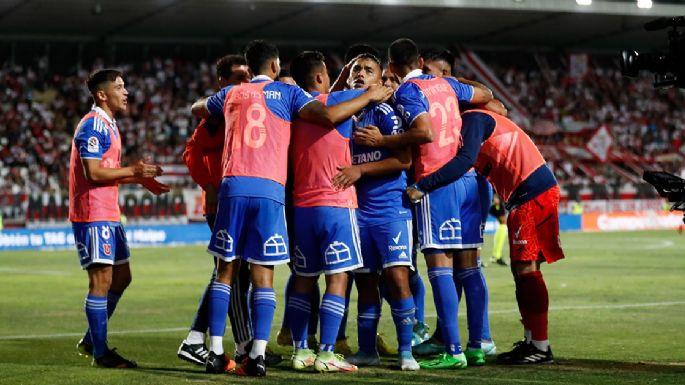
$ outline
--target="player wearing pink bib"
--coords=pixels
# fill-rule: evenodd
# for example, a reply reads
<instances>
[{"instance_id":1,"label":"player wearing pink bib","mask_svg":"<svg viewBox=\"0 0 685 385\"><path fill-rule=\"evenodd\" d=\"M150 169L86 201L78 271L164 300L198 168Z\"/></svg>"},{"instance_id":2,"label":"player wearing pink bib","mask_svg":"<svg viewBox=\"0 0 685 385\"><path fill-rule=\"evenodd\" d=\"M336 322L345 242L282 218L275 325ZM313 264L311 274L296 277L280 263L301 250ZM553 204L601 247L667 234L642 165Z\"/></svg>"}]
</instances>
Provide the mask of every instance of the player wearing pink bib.
<instances>
[{"instance_id":1,"label":"player wearing pink bib","mask_svg":"<svg viewBox=\"0 0 685 385\"><path fill-rule=\"evenodd\" d=\"M295 353L291 364L297 371L313 365L320 372L345 371L356 371L357 367L337 357L333 352L344 311L348 278L347 272L362 267L358 229L356 221L357 196L353 186L343 189L336 188L332 180L341 168L350 166L352 162L349 143L353 128L351 116L370 102L380 101L390 96L391 91L383 87L377 87L366 92L359 90L340 91L329 94L318 94L329 90L330 83L323 55L318 52L303 52L291 62L291 72L297 83L313 94L333 111L338 111L341 106L357 104L341 117L342 121L337 126L314 124L297 120L294 125L291 158L294 171L294 188L293 195L295 234L295 247L293 265L296 275L286 310L290 320L309 319L312 287L323 272L326 277L326 291L322 299L320 309L320 340L319 355L314 355L307 345L308 322L290 322Z\"/></svg>"},{"instance_id":2,"label":"player wearing pink bib","mask_svg":"<svg viewBox=\"0 0 685 385\"><path fill-rule=\"evenodd\" d=\"M77 347L82 355L93 355L93 365L111 368L136 368L135 362L125 359L107 345L107 321L114 311L119 299L130 283L129 252L124 231L121 225L118 195L118 185L124 183L139 183L155 194L169 191L169 187L160 183L153 178L163 173L159 166L147 164L141 161L133 166L121 167L121 137L114 118L115 114L126 110L128 93L125 88L121 72L110 69L95 71L86 82L94 100L92 111L85 115L76 128L71 150L69 183L70 201L69 219L72 223L77 250L82 268L87 271L89 279L89 290L85 303L85 311L89 328Z\"/></svg>"},{"instance_id":3,"label":"player wearing pink bib","mask_svg":"<svg viewBox=\"0 0 685 385\"><path fill-rule=\"evenodd\" d=\"M266 371L264 358L277 299L273 288L273 266L289 262L289 255L284 206L288 150L290 139L290 122L296 117L330 125L332 121L326 108L299 87L273 81L281 71L277 47L263 41L252 41L245 50L247 65L254 76L251 82L226 87L206 100L200 100L193 105L193 113L203 117L210 115L223 115L225 122L225 141L222 165L224 175L220 189L218 213L207 251L218 259L217 276L209 291L209 323L210 343L207 367L216 367L227 361L223 349L223 338L235 267L234 261L237 257L250 264L253 306L252 318L254 338L251 350L237 371L239 375L264 376Z\"/></svg>"}]
</instances>

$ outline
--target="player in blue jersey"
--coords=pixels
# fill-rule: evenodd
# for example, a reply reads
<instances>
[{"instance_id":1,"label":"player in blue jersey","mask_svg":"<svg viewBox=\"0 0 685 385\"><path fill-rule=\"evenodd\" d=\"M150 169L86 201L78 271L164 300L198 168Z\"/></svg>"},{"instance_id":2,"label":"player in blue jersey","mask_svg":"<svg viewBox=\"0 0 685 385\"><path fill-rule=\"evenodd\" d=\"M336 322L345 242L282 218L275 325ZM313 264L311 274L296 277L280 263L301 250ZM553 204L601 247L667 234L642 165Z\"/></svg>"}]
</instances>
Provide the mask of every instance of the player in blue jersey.
<instances>
[{"instance_id":1,"label":"player in blue jersey","mask_svg":"<svg viewBox=\"0 0 685 385\"><path fill-rule=\"evenodd\" d=\"M430 49L423 53L424 64L423 69L424 73L438 77L453 77L452 64L455 60L454 55L449 51L445 49ZM483 333L481 344L483 351L486 356L494 356L496 353L496 348L491 336L489 324L487 283L485 283L486 296L486 302L483 308ZM430 355L439 353L443 347L441 329L439 325L430 339L415 347L414 350L417 355ZM491 200L492 192L492 188L485 178L476 174L476 178L481 199L482 209L481 225L484 226L488 213L488 204ZM461 300L462 287L462 283L457 274L455 278L455 283L459 297ZM479 87L483 86L479 83L459 78L460 82L473 85ZM478 255L479 265L484 266L480 258L480 249ZM481 268L479 269L482 280L486 282ZM489 103L488 106L493 105L498 108L499 103ZM497 110L498 113L503 113L502 110Z\"/></svg>"},{"instance_id":2,"label":"player in blue jersey","mask_svg":"<svg viewBox=\"0 0 685 385\"><path fill-rule=\"evenodd\" d=\"M383 100L391 97L391 90L381 86L374 87L365 92L361 90L350 90L324 94L330 87L330 82L322 53L308 51L300 54L291 62L291 72L296 82L327 105L332 112L345 103L363 101L346 118L334 127L310 124L298 120L294 123L291 150L291 161L294 173L293 189L295 237L293 265L296 274L286 309L290 323L295 351L292 363L294 369L301 370L313 365L319 371L356 371L357 367L337 357L333 351L344 312L348 274L362 265L356 216L357 199L354 187L335 189L332 180L339 168L351 165L351 157L349 144L353 128L351 116L369 103ZM308 322L292 321L308 319L313 285L323 272L326 278L326 291L321 300L320 313L320 340L319 353L315 356L308 346L307 335Z\"/></svg>"},{"instance_id":3,"label":"player in blue jersey","mask_svg":"<svg viewBox=\"0 0 685 385\"><path fill-rule=\"evenodd\" d=\"M420 246L426 258L438 316L443 321L442 326L446 352L435 359L421 362L421 367L426 369L449 368L465 368L468 360L475 364L483 364L484 360L480 339L482 332L483 317L472 317L469 321L470 334L479 338L475 341L469 341L467 352L468 357L462 352L457 321L458 300L453 276L455 271L464 285L469 313L481 315L484 302L484 284L477 270L477 248L482 245L481 210L475 173L458 184L447 185L442 191L437 190L416 207ZM448 78L436 78L422 73L423 61L414 42L408 39L399 39L392 43L388 51L391 70L404 82L395 94L396 106L409 128L401 135L384 136L376 129L362 129L355 133L356 143L380 147L396 148L414 144L419 145L414 154L414 178L419 180L451 159L459 146L460 122L458 102L486 103L492 99L492 93Z\"/></svg>"},{"instance_id":4,"label":"player in blue jersey","mask_svg":"<svg viewBox=\"0 0 685 385\"><path fill-rule=\"evenodd\" d=\"M399 358L398 363L402 370L418 370L419 366L411 352L415 308L412 293L409 286L409 271L412 267L412 237L411 210L408 200L401 194L407 181L405 172L411 166L411 151L407 148L392 150L352 144L353 166L343 167L333 180L335 186L343 190L356 183L359 208L357 213L362 250L364 257L364 267L354 272L359 294L358 301L358 333L359 351L347 360L358 365L380 365L380 359L375 342L381 310L379 287L379 274L383 274L397 333ZM376 126L385 136L403 133L402 123L390 105L383 103L366 107L357 114L355 127ZM348 87L356 89L381 84L381 65L379 59L369 54L361 54L352 64Z\"/></svg>"},{"instance_id":5,"label":"player in blue jersey","mask_svg":"<svg viewBox=\"0 0 685 385\"><path fill-rule=\"evenodd\" d=\"M228 361L223 350L223 338L230 295L230 289L236 265L232 262L238 258L251 265L252 299L254 340L251 350L236 372L241 375L264 376L266 372L264 357L277 300L273 288L273 266L288 262L289 254L284 209L284 200L287 163L287 149L290 137L290 123L295 116L324 124L332 124L327 109L299 87L273 81L280 73L280 62L277 47L263 41L252 41L245 50L247 65L254 76L250 83L226 87L207 99L197 101L192 108L194 114L203 117L214 115L225 116L227 139L223 159L224 177L220 188L218 213L208 249L209 253L218 259L217 276L209 293L209 320L210 343L207 367L220 367Z\"/></svg>"},{"instance_id":6,"label":"player in blue jersey","mask_svg":"<svg viewBox=\"0 0 685 385\"><path fill-rule=\"evenodd\" d=\"M118 186L125 183L140 184L156 195L170 191L169 187L158 182L155 177L163 173L159 166L141 162L124 168L121 164L122 142L115 115L127 109L127 92L120 70L102 69L91 74L86 83L93 99L94 106L81 120L75 130L71 148L69 171L69 219L72 223L74 238L81 266L87 272L89 283L88 294L85 301L85 313L89 328L77 346L81 355L93 355L93 365L108 368L136 368L136 363L125 358L107 345L108 322L124 292L131 282L128 245L120 214Z\"/></svg>"}]
</instances>

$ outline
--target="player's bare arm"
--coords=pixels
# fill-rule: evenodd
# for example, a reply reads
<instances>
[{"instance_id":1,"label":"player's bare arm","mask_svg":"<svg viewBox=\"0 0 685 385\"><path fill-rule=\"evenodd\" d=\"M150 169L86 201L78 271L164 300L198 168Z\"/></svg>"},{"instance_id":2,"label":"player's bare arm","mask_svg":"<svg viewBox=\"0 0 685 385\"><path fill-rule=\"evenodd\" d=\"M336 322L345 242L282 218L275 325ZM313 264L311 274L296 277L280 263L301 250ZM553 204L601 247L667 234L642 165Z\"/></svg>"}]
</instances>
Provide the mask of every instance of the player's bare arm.
<instances>
[{"instance_id":1,"label":"player's bare arm","mask_svg":"<svg viewBox=\"0 0 685 385\"><path fill-rule=\"evenodd\" d=\"M358 144L373 147L384 147L393 149L397 149L419 144L429 143L433 141L433 135L429 114L425 113L416 117L407 131L398 135L382 135L380 131L377 127L370 126L357 129L354 134L354 141Z\"/></svg>"},{"instance_id":2,"label":"player's bare arm","mask_svg":"<svg viewBox=\"0 0 685 385\"><path fill-rule=\"evenodd\" d=\"M334 187L338 189L343 190L349 187L355 183L363 176L382 176L395 174L407 170L411 167L411 151L407 148L397 149L392 151L393 155L380 161L361 164L343 167L338 167L339 173L335 175L332 181Z\"/></svg>"},{"instance_id":3,"label":"player's bare arm","mask_svg":"<svg viewBox=\"0 0 685 385\"><path fill-rule=\"evenodd\" d=\"M329 109L322 103L317 100L313 101L308 103L299 110L298 115L301 119L320 125L325 126L335 125L330 115Z\"/></svg>"},{"instance_id":4,"label":"player's bare arm","mask_svg":"<svg viewBox=\"0 0 685 385\"><path fill-rule=\"evenodd\" d=\"M485 104L489 102L494 99L492 90L483 84L479 82L462 78L461 77L456 79L461 83L473 86L474 92L471 103L476 104Z\"/></svg>"},{"instance_id":5,"label":"player's bare arm","mask_svg":"<svg viewBox=\"0 0 685 385\"><path fill-rule=\"evenodd\" d=\"M192 114L198 117L202 118L206 118L210 116L210 113L207 107L207 97L203 97L194 102L191 108L191 110Z\"/></svg>"},{"instance_id":6,"label":"player's bare arm","mask_svg":"<svg viewBox=\"0 0 685 385\"><path fill-rule=\"evenodd\" d=\"M347 81L349 77L352 66L356 59L356 58L345 65L342 69L338 77L330 88L330 92L345 90L346 88Z\"/></svg>"},{"instance_id":7,"label":"player's bare arm","mask_svg":"<svg viewBox=\"0 0 685 385\"><path fill-rule=\"evenodd\" d=\"M98 184L100 183L119 182L128 178L153 178L162 175L163 171L161 166L144 163L142 160L131 166L119 168L107 168L101 166L101 160L97 159L82 159L82 163L84 168L84 174L89 182Z\"/></svg>"},{"instance_id":8,"label":"player's bare arm","mask_svg":"<svg viewBox=\"0 0 685 385\"><path fill-rule=\"evenodd\" d=\"M373 85L368 88L366 92L354 99L336 105L328 108L333 124L338 124L352 116L371 103L379 103L387 101L392 95L393 91L391 88L379 85Z\"/></svg>"}]
</instances>

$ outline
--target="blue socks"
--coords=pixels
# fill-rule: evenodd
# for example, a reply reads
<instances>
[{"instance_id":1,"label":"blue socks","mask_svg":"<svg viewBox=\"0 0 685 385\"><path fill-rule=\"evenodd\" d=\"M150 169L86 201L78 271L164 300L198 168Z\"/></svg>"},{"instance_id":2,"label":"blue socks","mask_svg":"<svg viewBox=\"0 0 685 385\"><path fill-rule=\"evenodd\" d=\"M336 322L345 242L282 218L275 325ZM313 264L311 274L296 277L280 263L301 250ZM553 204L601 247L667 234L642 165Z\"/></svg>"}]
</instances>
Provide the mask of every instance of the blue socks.
<instances>
[{"instance_id":1,"label":"blue socks","mask_svg":"<svg viewBox=\"0 0 685 385\"><path fill-rule=\"evenodd\" d=\"M467 314L469 334L469 340L468 347L481 349L481 341L483 334L483 317L486 291L485 290L480 268L478 267L471 267L473 268L456 269L456 280L460 281L464 289L464 295L466 299Z\"/></svg>"},{"instance_id":2,"label":"blue socks","mask_svg":"<svg viewBox=\"0 0 685 385\"><path fill-rule=\"evenodd\" d=\"M115 310L118 303L123 293L115 293L109 290L107 297L107 319L109 319L112 315ZM88 328L83 338L84 342L92 344L92 339L90 331L90 328Z\"/></svg>"},{"instance_id":3,"label":"blue socks","mask_svg":"<svg viewBox=\"0 0 685 385\"><path fill-rule=\"evenodd\" d=\"M489 322L489 313L488 309L489 305L489 295L487 283L484 276L482 268L479 268L480 272L480 276L482 280L483 284L484 293L483 318L482 341L491 341L492 339Z\"/></svg>"},{"instance_id":4,"label":"blue socks","mask_svg":"<svg viewBox=\"0 0 685 385\"><path fill-rule=\"evenodd\" d=\"M345 308L343 317L341 321L336 340L341 340L346 338L346 330L347 320L348 314L349 304L353 283L352 275L348 275L348 279L346 291L345 304Z\"/></svg>"},{"instance_id":5,"label":"blue socks","mask_svg":"<svg viewBox=\"0 0 685 385\"><path fill-rule=\"evenodd\" d=\"M426 292L425 287L423 280L419 274L417 270L410 270L409 277L409 281L410 291L412 292L415 310L415 314L414 317L416 321L425 323L425 315L424 311L425 305L425 296Z\"/></svg>"},{"instance_id":6,"label":"blue socks","mask_svg":"<svg viewBox=\"0 0 685 385\"><path fill-rule=\"evenodd\" d=\"M311 295L304 294L293 292L291 290L286 307L285 314L287 314L289 319L301 320L298 322L293 322L290 326L294 347L297 349L304 349L308 348L307 339L309 322L302 322L302 320L309 319L311 308L310 304L311 300Z\"/></svg>"},{"instance_id":7,"label":"blue socks","mask_svg":"<svg viewBox=\"0 0 685 385\"><path fill-rule=\"evenodd\" d=\"M454 355L462 353L460 342L459 331L457 322L458 302L455 285L452 275L453 275L452 268L445 267L428 268L428 275L433 291L435 305L442 330L443 341L445 344L447 353Z\"/></svg>"},{"instance_id":8,"label":"blue socks","mask_svg":"<svg viewBox=\"0 0 685 385\"><path fill-rule=\"evenodd\" d=\"M88 294L85 301L85 311L88 322L90 339L93 345L93 357L100 357L104 355L107 349L107 331L108 309L108 304L107 297L96 296Z\"/></svg>"},{"instance_id":9,"label":"blue socks","mask_svg":"<svg viewBox=\"0 0 685 385\"><path fill-rule=\"evenodd\" d=\"M323 297L320 308L320 351L329 352L333 351L338 333L345 310L345 298L335 295L326 293Z\"/></svg>"},{"instance_id":10,"label":"blue socks","mask_svg":"<svg viewBox=\"0 0 685 385\"><path fill-rule=\"evenodd\" d=\"M406 351L411 352L411 346L413 330L413 323L415 311L414 302L412 296L404 299L391 301L391 311L396 330L398 341L398 352Z\"/></svg>"},{"instance_id":11,"label":"blue socks","mask_svg":"<svg viewBox=\"0 0 685 385\"><path fill-rule=\"evenodd\" d=\"M253 321L254 339L268 341L270 335L271 325L273 321L276 305L276 296L273 288L257 288L252 291L253 307Z\"/></svg>"},{"instance_id":12,"label":"blue socks","mask_svg":"<svg viewBox=\"0 0 685 385\"><path fill-rule=\"evenodd\" d=\"M369 304L358 302L358 340L359 350L371 354L377 354L376 337L381 310L381 303Z\"/></svg>"},{"instance_id":13,"label":"blue socks","mask_svg":"<svg viewBox=\"0 0 685 385\"><path fill-rule=\"evenodd\" d=\"M209 321L208 323L210 336L215 337L223 337L225 332L226 320L230 300L231 290L231 286L220 282L214 281L210 286L208 292L208 301Z\"/></svg>"}]
</instances>

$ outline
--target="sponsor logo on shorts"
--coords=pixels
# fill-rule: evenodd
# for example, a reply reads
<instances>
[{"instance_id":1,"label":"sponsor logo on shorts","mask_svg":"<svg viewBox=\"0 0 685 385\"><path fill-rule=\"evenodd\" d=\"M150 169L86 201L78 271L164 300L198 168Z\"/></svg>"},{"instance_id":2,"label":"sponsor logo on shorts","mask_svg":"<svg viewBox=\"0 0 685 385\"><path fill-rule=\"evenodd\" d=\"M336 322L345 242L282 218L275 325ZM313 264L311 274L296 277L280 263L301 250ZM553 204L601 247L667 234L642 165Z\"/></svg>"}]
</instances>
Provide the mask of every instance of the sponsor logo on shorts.
<instances>
[{"instance_id":1,"label":"sponsor logo on shorts","mask_svg":"<svg viewBox=\"0 0 685 385\"><path fill-rule=\"evenodd\" d=\"M439 240L454 240L461 239L461 221L455 218L451 218L441 223L439 230Z\"/></svg>"},{"instance_id":2,"label":"sponsor logo on shorts","mask_svg":"<svg viewBox=\"0 0 685 385\"><path fill-rule=\"evenodd\" d=\"M306 258L297 245L296 247L295 245L294 256L295 256L294 261L295 266L299 268L303 268L303 269L307 267L307 262Z\"/></svg>"},{"instance_id":3,"label":"sponsor logo on shorts","mask_svg":"<svg viewBox=\"0 0 685 385\"><path fill-rule=\"evenodd\" d=\"M513 240L513 244L516 245L526 245L528 243L527 240L520 240L516 239L518 240Z\"/></svg>"},{"instance_id":4,"label":"sponsor logo on shorts","mask_svg":"<svg viewBox=\"0 0 685 385\"><path fill-rule=\"evenodd\" d=\"M398 244L399 240L401 236L402 232L400 232L402 231L398 232L397 236L392 238L395 244Z\"/></svg>"},{"instance_id":5,"label":"sponsor logo on shorts","mask_svg":"<svg viewBox=\"0 0 685 385\"><path fill-rule=\"evenodd\" d=\"M284 237L279 234L275 234L270 237L266 241L263 246L263 252L264 256L279 256L287 254L287 246Z\"/></svg>"},{"instance_id":6,"label":"sponsor logo on shorts","mask_svg":"<svg viewBox=\"0 0 685 385\"><path fill-rule=\"evenodd\" d=\"M517 230L516 230L514 234L515 236L515 238L519 238L520 233L522 229L522 225L520 225Z\"/></svg>"},{"instance_id":7,"label":"sponsor logo on shorts","mask_svg":"<svg viewBox=\"0 0 685 385\"><path fill-rule=\"evenodd\" d=\"M335 241L330 244L326 250L325 254L326 264L329 265L336 264L349 261L352 259L349 247L344 243L339 241Z\"/></svg>"},{"instance_id":8,"label":"sponsor logo on shorts","mask_svg":"<svg viewBox=\"0 0 685 385\"><path fill-rule=\"evenodd\" d=\"M406 250L409 248L405 245L398 245L396 246L390 245L389 248L390 251L405 250Z\"/></svg>"},{"instance_id":9,"label":"sponsor logo on shorts","mask_svg":"<svg viewBox=\"0 0 685 385\"><path fill-rule=\"evenodd\" d=\"M214 247L225 252L233 252L233 240L229 233L228 233L226 229L221 229L216 233Z\"/></svg>"},{"instance_id":10,"label":"sponsor logo on shorts","mask_svg":"<svg viewBox=\"0 0 685 385\"><path fill-rule=\"evenodd\" d=\"M89 257L88 250L85 244L81 242L78 242L76 243L77 251L81 260L87 260Z\"/></svg>"}]
</instances>

